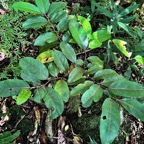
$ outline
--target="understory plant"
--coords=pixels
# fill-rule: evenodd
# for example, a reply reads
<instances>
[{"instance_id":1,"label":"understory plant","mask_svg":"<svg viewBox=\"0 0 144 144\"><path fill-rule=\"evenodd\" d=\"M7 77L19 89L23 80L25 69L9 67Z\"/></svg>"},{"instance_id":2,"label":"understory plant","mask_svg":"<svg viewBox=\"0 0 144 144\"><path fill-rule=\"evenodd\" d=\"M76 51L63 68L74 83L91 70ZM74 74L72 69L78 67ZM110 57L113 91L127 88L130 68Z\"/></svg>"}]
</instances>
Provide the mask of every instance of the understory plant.
<instances>
[{"instance_id":1,"label":"understory plant","mask_svg":"<svg viewBox=\"0 0 144 144\"><path fill-rule=\"evenodd\" d=\"M113 38L116 30L114 30L114 34L109 27L104 28L100 28L96 31L93 32L89 19L79 15L69 15L68 11L67 11L65 2L55 2L51 3L47 0L35 0L35 4L20 1L13 4L13 9L30 13L30 17L23 24L23 28L27 30L32 29L37 29L37 37L34 42L34 46L39 46L39 53L36 58L30 57L24 57L19 60L19 66L21 70L19 79L9 79L0 82L0 97L15 97L17 105L21 105L29 99L37 103L44 103L50 112L49 117L50 119L54 119L60 116L64 110L65 103L70 101L72 97L80 97L82 105L85 108L91 107L92 103L96 103L103 98L102 110L100 120L100 136L102 144L109 144L113 142L119 132L121 122L120 113L120 108L122 107L136 118L144 122L144 106L140 101L144 96L144 89L143 85L135 81L131 81L111 68L105 68L105 63L104 58L101 54L89 56L87 53L97 48L100 50L106 45L113 44L118 51L119 54L130 59L132 55L133 51L128 51L125 41L118 38ZM134 5L132 10L131 6L121 11L120 15L124 15L128 14L127 10L131 11L138 6ZM97 3L96 5L100 10L101 8ZM106 50L112 48L106 46ZM114 19L112 15L110 16Z\"/></svg>"}]
</instances>

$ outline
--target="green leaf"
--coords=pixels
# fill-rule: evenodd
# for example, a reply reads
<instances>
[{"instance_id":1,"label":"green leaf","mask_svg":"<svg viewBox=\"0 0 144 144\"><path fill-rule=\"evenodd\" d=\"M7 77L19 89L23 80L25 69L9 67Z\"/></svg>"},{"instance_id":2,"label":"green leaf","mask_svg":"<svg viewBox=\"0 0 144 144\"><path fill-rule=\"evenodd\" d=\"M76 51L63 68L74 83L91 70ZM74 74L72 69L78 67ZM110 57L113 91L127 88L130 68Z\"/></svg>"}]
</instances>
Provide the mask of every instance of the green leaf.
<instances>
[{"instance_id":1,"label":"green leaf","mask_svg":"<svg viewBox=\"0 0 144 144\"><path fill-rule=\"evenodd\" d=\"M125 98L125 99L120 100L121 105L131 114L136 117L136 118L142 120L140 121L144 121L144 105L136 100L132 99Z\"/></svg>"},{"instance_id":2,"label":"green leaf","mask_svg":"<svg viewBox=\"0 0 144 144\"><path fill-rule=\"evenodd\" d=\"M138 4L134 4L124 9L118 16L119 18L127 15L137 8L138 6Z\"/></svg>"},{"instance_id":3,"label":"green leaf","mask_svg":"<svg viewBox=\"0 0 144 144\"><path fill-rule=\"evenodd\" d=\"M90 23L89 20L81 16L78 16L78 19L82 25L82 26L86 33L89 38L92 32L92 28Z\"/></svg>"},{"instance_id":4,"label":"green leaf","mask_svg":"<svg viewBox=\"0 0 144 144\"><path fill-rule=\"evenodd\" d=\"M43 98L44 98L45 94L45 93L44 89L40 88L37 88L34 92L34 96L33 100L38 103L41 103Z\"/></svg>"},{"instance_id":5,"label":"green leaf","mask_svg":"<svg viewBox=\"0 0 144 144\"><path fill-rule=\"evenodd\" d=\"M14 96L19 94L22 88L29 88L28 82L27 84L25 81L16 79L8 79L10 80L1 81L0 84L0 97L5 97Z\"/></svg>"},{"instance_id":6,"label":"green leaf","mask_svg":"<svg viewBox=\"0 0 144 144\"><path fill-rule=\"evenodd\" d=\"M126 48L126 46L125 46L127 43L125 41L117 39L114 39L112 40L115 45L123 54L129 58L131 57L132 53L127 51Z\"/></svg>"},{"instance_id":7,"label":"green leaf","mask_svg":"<svg viewBox=\"0 0 144 144\"><path fill-rule=\"evenodd\" d=\"M73 69L70 73L68 79L68 83L72 83L77 81L82 78L83 72L83 70L79 67L77 67Z\"/></svg>"},{"instance_id":8,"label":"green leaf","mask_svg":"<svg viewBox=\"0 0 144 144\"><path fill-rule=\"evenodd\" d=\"M80 94L82 94L87 90L88 90L93 83L92 81L86 81L82 84L79 84L72 89L70 93L70 97L77 96Z\"/></svg>"},{"instance_id":9,"label":"green leaf","mask_svg":"<svg viewBox=\"0 0 144 144\"><path fill-rule=\"evenodd\" d=\"M138 55L133 58L141 65L144 66L144 58L142 56Z\"/></svg>"},{"instance_id":10,"label":"green leaf","mask_svg":"<svg viewBox=\"0 0 144 144\"><path fill-rule=\"evenodd\" d=\"M102 44L98 39L96 39L89 42L89 48L93 49L96 48L100 47Z\"/></svg>"},{"instance_id":11,"label":"green leaf","mask_svg":"<svg viewBox=\"0 0 144 144\"><path fill-rule=\"evenodd\" d=\"M127 97L131 97L140 98L144 97L144 86L138 83L126 80L118 80L120 81L116 81L111 84L109 88L109 91L114 94L120 96Z\"/></svg>"},{"instance_id":12,"label":"green leaf","mask_svg":"<svg viewBox=\"0 0 144 144\"><path fill-rule=\"evenodd\" d=\"M57 23L58 22L65 17L66 17L66 11L62 10L64 11L61 11L57 13L53 14L50 20L52 23Z\"/></svg>"},{"instance_id":13,"label":"green leaf","mask_svg":"<svg viewBox=\"0 0 144 144\"><path fill-rule=\"evenodd\" d=\"M47 43L51 43L57 40L58 40L58 39L57 35L53 32L49 32L42 34L37 37L34 44L36 46L42 46L46 44Z\"/></svg>"},{"instance_id":14,"label":"green leaf","mask_svg":"<svg viewBox=\"0 0 144 144\"><path fill-rule=\"evenodd\" d=\"M72 19L69 21L69 29L72 35L72 36L77 43L81 49L86 49L88 45L88 39L85 31L76 20Z\"/></svg>"},{"instance_id":15,"label":"green leaf","mask_svg":"<svg viewBox=\"0 0 144 144\"><path fill-rule=\"evenodd\" d=\"M26 2L15 2L12 7L16 10L18 10L31 13L36 14L40 14L41 13L39 9L37 9L39 8L34 5L30 3Z\"/></svg>"},{"instance_id":16,"label":"green leaf","mask_svg":"<svg viewBox=\"0 0 144 144\"><path fill-rule=\"evenodd\" d=\"M37 6L41 12L42 14L46 14L48 12L49 8L50 5L49 0L35 0L35 2Z\"/></svg>"},{"instance_id":17,"label":"green leaf","mask_svg":"<svg viewBox=\"0 0 144 144\"><path fill-rule=\"evenodd\" d=\"M63 54L63 53L57 50L54 50L52 53L52 55L54 62L58 68L59 68L61 73L62 73L68 70L69 69L69 65L67 60Z\"/></svg>"},{"instance_id":18,"label":"green leaf","mask_svg":"<svg viewBox=\"0 0 144 144\"><path fill-rule=\"evenodd\" d=\"M69 89L67 83L63 80L58 80L56 83L55 87L54 88L54 89L62 98L64 102L67 102L69 98Z\"/></svg>"},{"instance_id":19,"label":"green leaf","mask_svg":"<svg viewBox=\"0 0 144 144\"><path fill-rule=\"evenodd\" d=\"M46 67L39 61L31 57L24 57L26 58L22 58L19 63L19 65L22 69L23 70L27 71L27 73L29 73L36 77L37 79L42 80L47 80L49 73L48 75L48 71Z\"/></svg>"},{"instance_id":20,"label":"green leaf","mask_svg":"<svg viewBox=\"0 0 144 144\"><path fill-rule=\"evenodd\" d=\"M90 87L87 91L86 90L82 96L81 100L83 107L88 107L92 104L93 100L94 102L98 102L102 96L103 94L103 90L99 85L95 84L94 84L91 86Z\"/></svg>"},{"instance_id":21,"label":"green leaf","mask_svg":"<svg viewBox=\"0 0 144 144\"><path fill-rule=\"evenodd\" d=\"M120 110L116 102L111 99L112 98L107 98L104 102L102 106L102 112L100 122L100 133L101 143L104 144L111 144L115 138L118 134L118 133L120 126Z\"/></svg>"},{"instance_id":22,"label":"green leaf","mask_svg":"<svg viewBox=\"0 0 144 144\"><path fill-rule=\"evenodd\" d=\"M38 55L36 59L40 61L42 63L48 63L52 61L52 50L48 50L48 51L43 52Z\"/></svg>"},{"instance_id":23,"label":"green leaf","mask_svg":"<svg viewBox=\"0 0 144 144\"><path fill-rule=\"evenodd\" d=\"M19 130L14 133L13 134L9 131L4 132L0 134L0 143L3 144L11 144L9 143L13 141L20 135L20 131Z\"/></svg>"},{"instance_id":24,"label":"green leaf","mask_svg":"<svg viewBox=\"0 0 144 144\"><path fill-rule=\"evenodd\" d=\"M39 28L46 25L48 22L44 17L40 16L35 16L37 17L33 17L28 19L23 23L23 27L24 29L35 28Z\"/></svg>"},{"instance_id":25,"label":"green leaf","mask_svg":"<svg viewBox=\"0 0 144 144\"><path fill-rule=\"evenodd\" d=\"M28 100L31 95L31 91L28 90L24 88L22 88L19 94L16 99L16 104L19 105L23 104L24 103Z\"/></svg>"},{"instance_id":26,"label":"green leaf","mask_svg":"<svg viewBox=\"0 0 144 144\"><path fill-rule=\"evenodd\" d=\"M59 12L60 11L61 11L66 8L66 3L64 2L53 2L50 6L48 13L49 16L51 16Z\"/></svg>"},{"instance_id":27,"label":"green leaf","mask_svg":"<svg viewBox=\"0 0 144 144\"><path fill-rule=\"evenodd\" d=\"M61 19L57 26L56 26L59 32L63 32L67 30L68 28L69 19L70 18L66 17L62 19Z\"/></svg>"},{"instance_id":28,"label":"green leaf","mask_svg":"<svg viewBox=\"0 0 144 144\"><path fill-rule=\"evenodd\" d=\"M57 66L53 63L50 63L48 66L48 70L50 74L54 77L58 77L57 76L60 71Z\"/></svg>"},{"instance_id":29,"label":"green leaf","mask_svg":"<svg viewBox=\"0 0 144 144\"><path fill-rule=\"evenodd\" d=\"M45 95L43 99L45 103L46 107L52 110L51 113L49 117L51 118L49 119L54 119L61 115L64 109L64 106L62 98L55 90L49 87L47 87L43 90L45 90Z\"/></svg>"},{"instance_id":30,"label":"green leaf","mask_svg":"<svg viewBox=\"0 0 144 144\"><path fill-rule=\"evenodd\" d=\"M72 62L73 63L77 62L76 61L76 54L74 50L71 45L63 41L63 42L60 43L60 47L63 53L66 57L66 58Z\"/></svg>"},{"instance_id":31,"label":"green leaf","mask_svg":"<svg viewBox=\"0 0 144 144\"><path fill-rule=\"evenodd\" d=\"M93 39L99 41L101 43L105 41L110 39L111 35L106 29L101 29L103 30L99 30L93 33L92 36Z\"/></svg>"},{"instance_id":32,"label":"green leaf","mask_svg":"<svg viewBox=\"0 0 144 144\"><path fill-rule=\"evenodd\" d=\"M102 69L104 70L99 70L99 71L95 73L94 78L99 79L103 79L110 78L117 75L117 74L114 70L110 69Z\"/></svg>"},{"instance_id":33,"label":"green leaf","mask_svg":"<svg viewBox=\"0 0 144 144\"><path fill-rule=\"evenodd\" d=\"M109 17L110 19L113 15L113 14L102 6L101 6L97 3L95 3L95 4L100 12L102 13L100 14L104 14L104 15Z\"/></svg>"}]
</instances>

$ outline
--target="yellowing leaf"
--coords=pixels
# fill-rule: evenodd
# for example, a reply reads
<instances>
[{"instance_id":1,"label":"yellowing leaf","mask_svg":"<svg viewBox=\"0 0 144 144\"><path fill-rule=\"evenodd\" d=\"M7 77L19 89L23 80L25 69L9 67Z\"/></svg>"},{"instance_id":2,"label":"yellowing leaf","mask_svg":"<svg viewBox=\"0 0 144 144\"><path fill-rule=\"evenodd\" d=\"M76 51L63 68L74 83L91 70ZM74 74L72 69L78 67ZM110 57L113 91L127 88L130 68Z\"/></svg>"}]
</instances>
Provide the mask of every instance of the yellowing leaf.
<instances>
[{"instance_id":1,"label":"yellowing leaf","mask_svg":"<svg viewBox=\"0 0 144 144\"><path fill-rule=\"evenodd\" d=\"M126 49L126 46L125 46L127 43L125 41L117 39L113 39L113 42L118 49L127 57L130 58L132 54L132 52L128 52Z\"/></svg>"}]
</instances>

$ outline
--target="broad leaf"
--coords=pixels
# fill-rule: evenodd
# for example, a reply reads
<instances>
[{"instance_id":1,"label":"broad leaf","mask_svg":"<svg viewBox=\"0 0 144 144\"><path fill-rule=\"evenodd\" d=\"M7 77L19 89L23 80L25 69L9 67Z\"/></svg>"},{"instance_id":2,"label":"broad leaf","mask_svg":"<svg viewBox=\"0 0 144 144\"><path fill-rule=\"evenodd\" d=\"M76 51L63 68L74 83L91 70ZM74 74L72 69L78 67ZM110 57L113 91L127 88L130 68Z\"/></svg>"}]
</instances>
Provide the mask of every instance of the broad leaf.
<instances>
[{"instance_id":1,"label":"broad leaf","mask_svg":"<svg viewBox=\"0 0 144 144\"><path fill-rule=\"evenodd\" d=\"M74 63L76 62L76 54L74 50L71 45L65 42L61 42L60 45L60 47L63 53L66 57L67 59Z\"/></svg>"},{"instance_id":2,"label":"broad leaf","mask_svg":"<svg viewBox=\"0 0 144 144\"><path fill-rule=\"evenodd\" d=\"M57 66L53 63L50 63L48 66L48 70L50 74L54 77L58 77L57 76L60 71Z\"/></svg>"},{"instance_id":3,"label":"broad leaf","mask_svg":"<svg viewBox=\"0 0 144 144\"><path fill-rule=\"evenodd\" d=\"M134 58L140 65L144 66L144 57L143 57L139 55L135 56Z\"/></svg>"},{"instance_id":4,"label":"broad leaf","mask_svg":"<svg viewBox=\"0 0 144 144\"><path fill-rule=\"evenodd\" d=\"M78 19L82 25L82 26L86 33L89 38L92 32L92 28L90 23L89 20L81 16L78 16Z\"/></svg>"},{"instance_id":5,"label":"broad leaf","mask_svg":"<svg viewBox=\"0 0 144 144\"><path fill-rule=\"evenodd\" d=\"M49 87L47 87L43 90L45 90L45 95L43 99L47 108L51 109L50 119L54 119L61 115L64 109L64 105L62 99L62 97L53 89Z\"/></svg>"},{"instance_id":6,"label":"broad leaf","mask_svg":"<svg viewBox=\"0 0 144 144\"><path fill-rule=\"evenodd\" d=\"M115 138L118 134L118 133L120 126L120 110L116 102L109 98L107 98L104 102L102 106L102 112L100 122L100 133L101 143L104 144L111 144Z\"/></svg>"},{"instance_id":7,"label":"broad leaf","mask_svg":"<svg viewBox=\"0 0 144 144\"><path fill-rule=\"evenodd\" d=\"M35 2L37 6L41 12L41 13L46 14L48 12L50 3L49 4L49 0L35 0Z\"/></svg>"},{"instance_id":8,"label":"broad leaf","mask_svg":"<svg viewBox=\"0 0 144 144\"><path fill-rule=\"evenodd\" d=\"M57 23L58 22L65 17L66 17L66 11L62 10L64 11L61 11L57 13L53 14L50 20L52 23Z\"/></svg>"},{"instance_id":9,"label":"broad leaf","mask_svg":"<svg viewBox=\"0 0 144 144\"><path fill-rule=\"evenodd\" d=\"M52 50L48 50L48 51L43 52L38 55L36 59L42 62L43 63L48 63L52 61L53 61L52 56Z\"/></svg>"},{"instance_id":10,"label":"broad leaf","mask_svg":"<svg viewBox=\"0 0 144 144\"><path fill-rule=\"evenodd\" d=\"M55 14L60 11L66 8L66 3L64 2L53 2L50 6L48 13L49 16L53 16L51 15Z\"/></svg>"},{"instance_id":11,"label":"broad leaf","mask_svg":"<svg viewBox=\"0 0 144 144\"><path fill-rule=\"evenodd\" d=\"M28 72L26 73L29 73L36 77L37 79L41 80L45 80L47 79L49 74L48 75L48 71L46 67L44 66L46 65L44 65L39 61L33 58L29 57L24 57L26 58L22 58L19 63L19 64L23 71L24 70Z\"/></svg>"},{"instance_id":12,"label":"broad leaf","mask_svg":"<svg viewBox=\"0 0 144 144\"><path fill-rule=\"evenodd\" d=\"M126 42L122 40L116 39L114 39L112 40L115 45L123 54L129 58L131 57L132 53L127 51L126 48L125 44L126 46Z\"/></svg>"},{"instance_id":13,"label":"broad leaf","mask_svg":"<svg viewBox=\"0 0 144 144\"><path fill-rule=\"evenodd\" d=\"M19 105L23 104L24 103L28 100L31 95L31 91L24 88L22 88L19 94L16 99L16 104Z\"/></svg>"},{"instance_id":14,"label":"broad leaf","mask_svg":"<svg viewBox=\"0 0 144 144\"><path fill-rule=\"evenodd\" d=\"M92 36L93 39L99 41L101 43L105 41L110 39L111 35L106 29L101 29L103 30L99 30L93 33Z\"/></svg>"},{"instance_id":15,"label":"broad leaf","mask_svg":"<svg viewBox=\"0 0 144 144\"><path fill-rule=\"evenodd\" d=\"M46 43L50 43L54 42L58 39L57 35L53 32L48 32L43 34L42 34L37 37L34 44L36 46L42 46L46 44Z\"/></svg>"},{"instance_id":16,"label":"broad leaf","mask_svg":"<svg viewBox=\"0 0 144 144\"><path fill-rule=\"evenodd\" d=\"M23 27L24 29L35 28L39 28L46 25L48 22L44 17L40 16L35 16L37 17L33 17L28 19L23 23Z\"/></svg>"},{"instance_id":17,"label":"broad leaf","mask_svg":"<svg viewBox=\"0 0 144 144\"><path fill-rule=\"evenodd\" d=\"M63 54L61 54L63 53L57 50L54 50L52 53L52 55L54 62L58 68L59 68L61 73L62 73L68 70L69 69L69 65L67 60Z\"/></svg>"},{"instance_id":18,"label":"broad leaf","mask_svg":"<svg viewBox=\"0 0 144 144\"><path fill-rule=\"evenodd\" d=\"M59 32L63 32L68 29L68 25L69 19L70 18L66 17L62 19L61 19L57 26L56 26Z\"/></svg>"},{"instance_id":19,"label":"broad leaf","mask_svg":"<svg viewBox=\"0 0 144 144\"><path fill-rule=\"evenodd\" d=\"M15 2L12 7L16 10L21 10L22 11L31 13L36 14L40 14L41 13L39 9L39 8L32 4L27 2Z\"/></svg>"},{"instance_id":20,"label":"broad leaf","mask_svg":"<svg viewBox=\"0 0 144 144\"><path fill-rule=\"evenodd\" d=\"M58 80L56 83L55 87L54 88L54 89L62 98L64 102L67 102L69 98L69 89L67 83L63 80Z\"/></svg>"},{"instance_id":21,"label":"broad leaf","mask_svg":"<svg viewBox=\"0 0 144 144\"><path fill-rule=\"evenodd\" d=\"M79 67L77 67L73 69L70 73L68 79L68 83L72 83L77 81L82 78L83 74L83 70Z\"/></svg>"},{"instance_id":22,"label":"broad leaf","mask_svg":"<svg viewBox=\"0 0 144 144\"><path fill-rule=\"evenodd\" d=\"M79 84L72 89L70 93L70 97L77 96L80 94L82 94L87 90L88 90L93 83L92 81L86 81L82 84Z\"/></svg>"},{"instance_id":23,"label":"broad leaf","mask_svg":"<svg viewBox=\"0 0 144 144\"><path fill-rule=\"evenodd\" d=\"M125 99L120 100L121 105L131 114L136 117L136 118L142 120L140 121L144 121L144 105L136 100L132 99L125 98Z\"/></svg>"},{"instance_id":24,"label":"broad leaf","mask_svg":"<svg viewBox=\"0 0 144 144\"><path fill-rule=\"evenodd\" d=\"M94 48L98 48L103 44L97 39L93 39L95 40L91 40L89 43L89 48L94 49Z\"/></svg>"},{"instance_id":25,"label":"broad leaf","mask_svg":"<svg viewBox=\"0 0 144 144\"><path fill-rule=\"evenodd\" d=\"M45 94L45 93L44 89L40 88L37 88L34 92L34 96L33 100L38 103L41 103L43 98L44 98Z\"/></svg>"},{"instance_id":26,"label":"broad leaf","mask_svg":"<svg viewBox=\"0 0 144 144\"><path fill-rule=\"evenodd\" d=\"M126 97L131 97L140 98L144 97L144 86L138 83L126 80L119 80L114 82L110 85L109 90L110 92L116 95Z\"/></svg>"},{"instance_id":27,"label":"broad leaf","mask_svg":"<svg viewBox=\"0 0 144 144\"><path fill-rule=\"evenodd\" d=\"M91 86L90 87L87 91L86 90L82 96L81 100L83 107L88 107L92 104L93 100L94 102L98 102L102 96L103 94L103 90L99 85L95 84L94 84Z\"/></svg>"},{"instance_id":28,"label":"broad leaf","mask_svg":"<svg viewBox=\"0 0 144 144\"><path fill-rule=\"evenodd\" d=\"M1 81L0 84L0 97L5 97L14 96L19 94L22 88L27 88L25 89L29 88L28 82L27 84L25 81L16 79L8 79L10 80Z\"/></svg>"},{"instance_id":29,"label":"broad leaf","mask_svg":"<svg viewBox=\"0 0 144 144\"><path fill-rule=\"evenodd\" d=\"M80 25L76 20L72 19L71 19L69 23L69 29L74 39L77 43L81 49L86 49L88 45L88 39L85 31L81 25L80 27Z\"/></svg>"},{"instance_id":30,"label":"broad leaf","mask_svg":"<svg viewBox=\"0 0 144 144\"><path fill-rule=\"evenodd\" d=\"M110 69L102 69L104 70L99 70L99 71L95 73L94 78L99 79L103 79L110 78L117 75L117 74L114 70Z\"/></svg>"}]
</instances>

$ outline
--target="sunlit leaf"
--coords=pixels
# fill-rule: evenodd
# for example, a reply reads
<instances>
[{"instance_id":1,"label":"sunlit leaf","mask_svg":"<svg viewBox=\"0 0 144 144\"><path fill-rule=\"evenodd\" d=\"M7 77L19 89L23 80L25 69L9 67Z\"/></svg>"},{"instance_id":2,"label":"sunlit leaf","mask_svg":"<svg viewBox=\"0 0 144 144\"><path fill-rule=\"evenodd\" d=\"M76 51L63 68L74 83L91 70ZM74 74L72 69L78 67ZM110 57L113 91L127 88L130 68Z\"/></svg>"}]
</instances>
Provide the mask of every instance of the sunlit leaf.
<instances>
[{"instance_id":1,"label":"sunlit leaf","mask_svg":"<svg viewBox=\"0 0 144 144\"><path fill-rule=\"evenodd\" d=\"M126 49L126 45L125 47L126 43L126 42L122 40L116 39L114 39L112 40L117 48L126 56L130 58L132 54L132 52L128 52Z\"/></svg>"},{"instance_id":2,"label":"sunlit leaf","mask_svg":"<svg viewBox=\"0 0 144 144\"><path fill-rule=\"evenodd\" d=\"M134 58L137 62L143 66L144 66L144 57L143 57L139 55L135 56Z\"/></svg>"}]
</instances>

